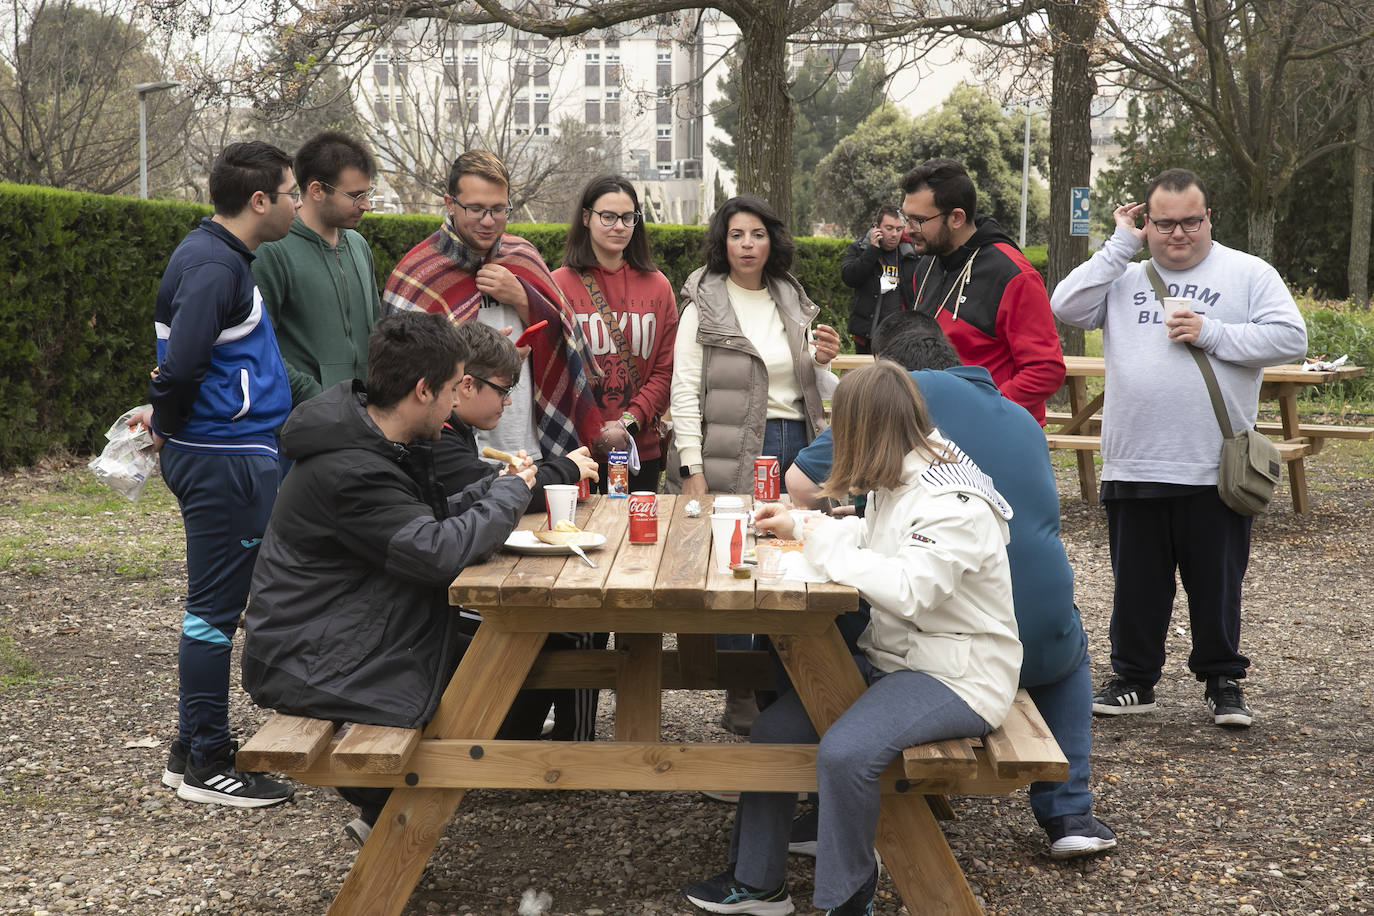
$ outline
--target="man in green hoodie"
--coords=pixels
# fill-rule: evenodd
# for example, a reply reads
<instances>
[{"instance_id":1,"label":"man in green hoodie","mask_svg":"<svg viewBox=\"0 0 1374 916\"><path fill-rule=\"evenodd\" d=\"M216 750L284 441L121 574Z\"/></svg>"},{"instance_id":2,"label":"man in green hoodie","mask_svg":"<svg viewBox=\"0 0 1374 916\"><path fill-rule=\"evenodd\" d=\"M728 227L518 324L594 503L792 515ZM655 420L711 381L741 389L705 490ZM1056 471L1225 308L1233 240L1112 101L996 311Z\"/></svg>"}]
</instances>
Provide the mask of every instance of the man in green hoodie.
<instances>
[{"instance_id":1,"label":"man in green hoodie","mask_svg":"<svg viewBox=\"0 0 1374 916\"><path fill-rule=\"evenodd\" d=\"M376 164L370 152L352 137L328 130L311 138L296 152L295 167L302 194L300 209L286 238L260 246L252 269L277 337L290 382L293 407L341 381L366 378L368 336L381 315L372 254L366 240L354 229L374 201Z\"/></svg>"}]
</instances>

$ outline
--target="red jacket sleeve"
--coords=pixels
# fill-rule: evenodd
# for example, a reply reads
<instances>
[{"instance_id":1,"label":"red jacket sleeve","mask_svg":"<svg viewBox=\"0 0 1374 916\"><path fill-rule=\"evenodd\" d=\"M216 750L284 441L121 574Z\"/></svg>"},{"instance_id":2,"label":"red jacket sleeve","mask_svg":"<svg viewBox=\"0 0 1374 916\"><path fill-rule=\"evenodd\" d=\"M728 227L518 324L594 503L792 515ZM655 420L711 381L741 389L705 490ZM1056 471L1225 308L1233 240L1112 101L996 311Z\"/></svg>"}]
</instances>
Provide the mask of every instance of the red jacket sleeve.
<instances>
[{"instance_id":1,"label":"red jacket sleeve","mask_svg":"<svg viewBox=\"0 0 1374 916\"><path fill-rule=\"evenodd\" d=\"M999 385L1003 395L1029 410L1044 425L1044 402L1062 386L1066 372L1060 343L1044 284L1038 273L1032 270L1023 271L1006 286L997 317L997 336L1008 343L1014 368L1013 374Z\"/></svg>"}]
</instances>

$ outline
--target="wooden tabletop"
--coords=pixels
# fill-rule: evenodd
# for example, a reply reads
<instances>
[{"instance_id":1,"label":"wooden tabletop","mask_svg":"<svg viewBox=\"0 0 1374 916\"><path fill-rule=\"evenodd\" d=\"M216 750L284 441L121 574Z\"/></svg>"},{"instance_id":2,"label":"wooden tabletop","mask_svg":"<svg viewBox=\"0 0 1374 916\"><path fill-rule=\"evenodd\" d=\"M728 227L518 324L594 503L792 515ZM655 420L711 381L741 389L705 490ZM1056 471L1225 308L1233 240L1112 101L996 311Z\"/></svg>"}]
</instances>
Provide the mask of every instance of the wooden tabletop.
<instances>
[{"instance_id":1,"label":"wooden tabletop","mask_svg":"<svg viewBox=\"0 0 1374 916\"><path fill-rule=\"evenodd\" d=\"M618 617L624 624L632 615L611 613L617 609L699 610L704 611L804 611L834 615L857 607L857 590L832 583L808 583L795 580L738 579L716 570L711 558L710 514L714 497L700 497L701 514L689 519L682 509L690 499L662 493L658 497L658 540L651 544L631 544L628 539L627 499L594 495L578 503L577 524L585 530L607 535L606 545L587 554L598 566L592 569L576 556L521 556L501 548L485 563L470 565L451 583L450 602L484 611L515 607L560 609L564 628L591 630L592 618ZM543 512L526 514L519 527L529 529L545 527ZM697 632L669 627L661 632ZM753 500L744 496L746 511Z\"/></svg>"}]
</instances>

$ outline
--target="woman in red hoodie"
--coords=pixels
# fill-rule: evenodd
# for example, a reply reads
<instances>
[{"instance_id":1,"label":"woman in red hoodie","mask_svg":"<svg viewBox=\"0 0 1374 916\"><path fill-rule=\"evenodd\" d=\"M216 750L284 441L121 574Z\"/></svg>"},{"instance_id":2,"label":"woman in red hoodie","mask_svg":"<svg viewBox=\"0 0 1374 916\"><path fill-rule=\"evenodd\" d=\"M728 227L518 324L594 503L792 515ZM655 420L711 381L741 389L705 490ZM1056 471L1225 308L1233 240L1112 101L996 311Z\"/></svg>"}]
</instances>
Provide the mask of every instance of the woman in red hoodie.
<instances>
[{"instance_id":1,"label":"woman in red hoodie","mask_svg":"<svg viewBox=\"0 0 1374 916\"><path fill-rule=\"evenodd\" d=\"M630 489L657 491L663 464L658 425L668 406L678 314L671 286L652 261L637 195L632 184L622 176L608 175L593 179L584 190L570 224L562 266L552 275L575 313L603 375L599 400L603 421L598 441L588 444L600 463L600 491L606 492L606 461L609 450L627 450L633 437L640 461L640 470L630 475Z\"/></svg>"}]
</instances>

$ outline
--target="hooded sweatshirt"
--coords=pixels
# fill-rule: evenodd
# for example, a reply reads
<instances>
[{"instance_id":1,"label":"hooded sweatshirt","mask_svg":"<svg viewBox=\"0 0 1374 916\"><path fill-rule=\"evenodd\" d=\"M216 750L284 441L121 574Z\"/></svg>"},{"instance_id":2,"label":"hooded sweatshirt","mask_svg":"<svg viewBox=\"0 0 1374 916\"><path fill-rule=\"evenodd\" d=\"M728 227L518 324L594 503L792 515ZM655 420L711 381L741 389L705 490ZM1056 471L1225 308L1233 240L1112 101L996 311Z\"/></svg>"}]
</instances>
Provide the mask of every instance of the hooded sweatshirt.
<instances>
[{"instance_id":1,"label":"hooded sweatshirt","mask_svg":"<svg viewBox=\"0 0 1374 916\"><path fill-rule=\"evenodd\" d=\"M381 314L372 253L365 239L355 230L340 229L338 246L331 246L297 216L285 238L260 245L252 269L273 324L291 385L292 403L298 405L339 382L366 378L368 336Z\"/></svg>"},{"instance_id":2,"label":"hooded sweatshirt","mask_svg":"<svg viewBox=\"0 0 1374 916\"><path fill-rule=\"evenodd\" d=\"M1065 370L1060 344L1043 279L994 219L984 215L976 217L973 237L948 255L922 257L911 278L915 309L936 318L964 364L986 367L1004 395L1025 407L1042 426L1045 421L1045 401L1063 385Z\"/></svg>"},{"instance_id":3,"label":"hooded sweatshirt","mask_svg":"<svg viewBox=\"0 0 1374 916\"><path fill-rule=\"evenodd\" d=\"M416 727L430 718L465 645L456 610L448 604L447 586L468 565L487 556L510 535L529 501L530 490L518 476L489 477L446 499L438 483L428 443L401 444L388 440L366 412L362 384L343 382L296 409L282 430L282 447L295 464L284 481L258 555L245 623L242 685L257 704L289 714L401 727Z\"/></svg>"}]
</instances>

